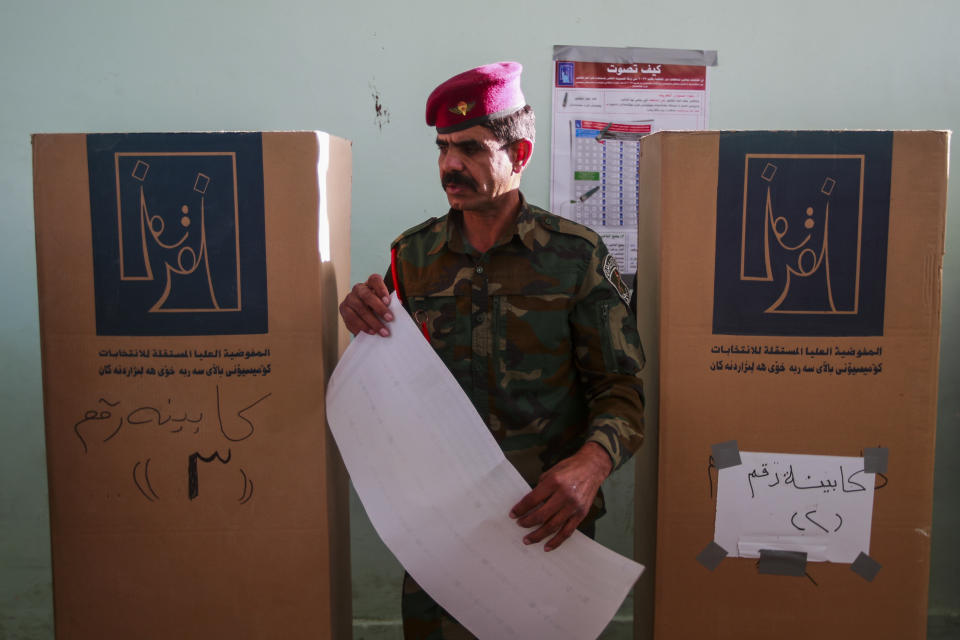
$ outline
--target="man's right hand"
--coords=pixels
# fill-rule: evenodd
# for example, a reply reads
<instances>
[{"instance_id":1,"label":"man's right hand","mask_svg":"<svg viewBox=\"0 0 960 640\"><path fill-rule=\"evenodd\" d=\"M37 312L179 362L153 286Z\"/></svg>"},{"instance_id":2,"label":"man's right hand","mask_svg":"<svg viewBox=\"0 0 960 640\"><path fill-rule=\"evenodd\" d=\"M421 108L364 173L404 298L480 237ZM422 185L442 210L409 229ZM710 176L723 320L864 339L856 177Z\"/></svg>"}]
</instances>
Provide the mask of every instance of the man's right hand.
<instances>
[{"instance_id":1,"label":"man's right hand","mask_svg":"<svg viewBox=\"0 0 960 640\"><path fill-rule=\"evenodd\" d=\"M390 322L394 319L392 314L389 310L390 296L382 277L374 273L363 283L356 284L341 303L338 308L348 330L355 335L362 331L371 335L378 333L386 338L390 333L384 322Z\"/></svg>"}]
</instances>

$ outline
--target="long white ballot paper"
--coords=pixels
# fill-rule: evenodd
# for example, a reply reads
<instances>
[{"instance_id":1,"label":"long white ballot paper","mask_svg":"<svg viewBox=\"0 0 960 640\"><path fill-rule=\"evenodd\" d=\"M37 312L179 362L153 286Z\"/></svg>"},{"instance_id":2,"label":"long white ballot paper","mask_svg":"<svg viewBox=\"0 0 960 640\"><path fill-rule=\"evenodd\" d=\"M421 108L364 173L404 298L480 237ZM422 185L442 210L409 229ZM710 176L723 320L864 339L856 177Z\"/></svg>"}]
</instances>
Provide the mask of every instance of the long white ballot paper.
<instances>
[{"instance_id":1,"label":"long white ballot paper","mask_svg":"<svg viewBox=\"0 0 960 640\"><path fill-rule=\"evenodd\" d=\"M522 542L524 531L507 514L530 488L504 456L470 401L394 296L390 308L395 317L389 338L360 334L349 346L332 375L327 392L327 418L358 495L380 537L413 577L435 600L480 639L595 638L604 630L644 567L617 554L577 532L556 550L544 553L543 544L526 546Z\"/></svg>"}]
</instances>

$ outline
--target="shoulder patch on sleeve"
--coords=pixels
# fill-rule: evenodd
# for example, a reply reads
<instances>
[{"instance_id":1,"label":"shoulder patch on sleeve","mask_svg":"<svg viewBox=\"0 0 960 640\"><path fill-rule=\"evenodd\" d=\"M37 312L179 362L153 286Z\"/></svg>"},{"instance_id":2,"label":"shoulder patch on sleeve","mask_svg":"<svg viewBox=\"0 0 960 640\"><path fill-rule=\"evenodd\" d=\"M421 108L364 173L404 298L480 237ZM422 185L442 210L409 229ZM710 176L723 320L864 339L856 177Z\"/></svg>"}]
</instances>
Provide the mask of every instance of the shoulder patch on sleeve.
<instances>
[{"instance_id":1,"label":"shoulder patch on sleeve","mask_svg":"<svg viewBox=\"0 0 960 640\"><path fill-rule=\"evenodd\" d=\"M632 292L623 281L615 258L612 254L607 254L604 259L602 269L605 277L617 291L619 295L628 306L632 297Z\"/></svg>"},{"instance_id":2,"label":"shoulder patch on sleeve","mask_svg":"<svg viewBox=\"0 0 960 640\"><path fill-rule=\"evenodd\" d=\"M415 234L423 230L437 222L438 218L432 216L431 218L404 231L393 240L391 244L391 247L395 246L404 238Z\"/></svg>"},{"instance_id":3,"label":"shoulder patch on sleeve","mask_svg":"<svg viewBox=\"0 0 960 640\"><path fill-rule=\"evenodd\" d=\"M538 221L545 227L553 231L582 238L595 247L599 244L599 236L592 230L585 226L570 220L538 208L531 205L530 208L537 216Z\"/></svg>"}]
</instances>

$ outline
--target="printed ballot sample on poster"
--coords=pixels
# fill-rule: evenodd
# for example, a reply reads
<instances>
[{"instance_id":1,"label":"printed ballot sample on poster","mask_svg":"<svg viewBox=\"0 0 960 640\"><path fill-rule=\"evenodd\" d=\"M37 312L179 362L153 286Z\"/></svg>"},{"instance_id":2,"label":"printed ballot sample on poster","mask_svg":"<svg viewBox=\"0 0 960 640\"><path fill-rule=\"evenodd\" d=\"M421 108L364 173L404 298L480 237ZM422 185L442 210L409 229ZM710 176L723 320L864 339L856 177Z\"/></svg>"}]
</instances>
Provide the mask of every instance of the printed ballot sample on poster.
<instances>
[{"instance_id":1,"label":"printed ballot sample on poster","mask_svg":"<svg viewBox=\"0 0 960 640\"><path fill-rule=\"evenodd\" d=\"M578 639L598 637L644 568L576 532L556 550L545 552L542 544L525 546L521 541L525 532L507 513L531 489L504 455L460 386L427 342L394 296L390 308L395 317L389 338L359 334L346 351L330 380L327 397L328 420L356 490L371 520L386 545L427 592L480 639L538 638Z\"/></svg>"},{"instance_id":2,"label":"printed ballot sample on poster","mask_svg":"<svg viewBox=\"0 0 960 640\"><path fill-rule=\"evenodd\" d=\"M809 561L852 563L861 552L869 553L874 490L876 474L864 472L864 458L773 453L740 452L741 464L719 469L715 540L731 557L759 557L761 549L805 552Z\"/></svg>"}]
</instances>

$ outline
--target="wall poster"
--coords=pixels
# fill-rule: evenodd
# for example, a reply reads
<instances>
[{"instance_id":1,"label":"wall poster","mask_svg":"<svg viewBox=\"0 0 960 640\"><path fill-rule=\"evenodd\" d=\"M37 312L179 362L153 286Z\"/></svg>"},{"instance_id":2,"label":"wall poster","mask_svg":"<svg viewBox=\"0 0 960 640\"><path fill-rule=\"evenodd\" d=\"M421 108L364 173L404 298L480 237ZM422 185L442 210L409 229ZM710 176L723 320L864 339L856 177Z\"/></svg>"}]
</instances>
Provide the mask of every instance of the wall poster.
<instances>
[{"instance_id":1,"label":"wall poster","mask_svg":"<svg viewBox=\"0 0 960 640\"><path fill-rule=\"evenodd\" d=\"M599 233L624 273L636 273L636 246L639 193L638 172L640 137L659 130L701 130L707 128L709 95L708 67L717 65L716 51L596 47L555 46L553 80L551 210L557 214L590 227Z\"/></svg>"}]
</instances>

